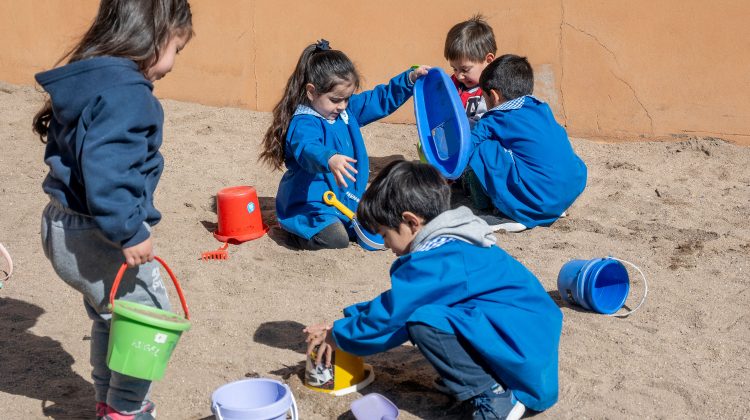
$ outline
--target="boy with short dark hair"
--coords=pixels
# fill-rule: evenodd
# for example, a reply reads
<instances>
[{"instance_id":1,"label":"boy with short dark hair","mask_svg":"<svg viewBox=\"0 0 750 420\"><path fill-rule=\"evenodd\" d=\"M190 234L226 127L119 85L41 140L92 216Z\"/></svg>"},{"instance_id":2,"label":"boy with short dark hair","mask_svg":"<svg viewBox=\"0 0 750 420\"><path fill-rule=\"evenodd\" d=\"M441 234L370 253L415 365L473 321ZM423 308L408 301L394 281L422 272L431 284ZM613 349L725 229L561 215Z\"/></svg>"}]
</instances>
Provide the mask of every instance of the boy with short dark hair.
<instances>
[{"instance_id":1,"label":"boy with short dark hair","mask_svg":"<svg viewBox=\"0 0 750 420\"><path fill-rule=\"evenodd\" d=\"M586 185L587 171L585 164L574 152L564 128L557 123L548 105L532 95L534 82L532 68L526 58L510 54L506 54L496 59L483 70L479 82L489 108L472 131L472 141L475 147L470 157L466 175L474 208L491 212L483 217L494 229L516 232L537 226L548 226L558 219L583 191Z\"/></svg>"},{"instance_id":2,"label":"boy with short dark hair","mask_svg":"<svg viewBox=\"0 0 750 420\"><path fill-rule=\"evenodd\" d=\"M454 25L449 31L446 37L444 49L444 56L452 68L454 73L451 77L458 91L471 126L475 124L487 109L479 82L479 78L484 68L494 60L497 48L493 30L481 15L475 15L471 19Z\"/></svg>"},{"instance_id":3,"label":"boy with short dark hair","mask_svg":"<svg viewBox=\"0 0 750 420\"><path fill-rule=\"evenodd\" d=\"M464 206L450 211L450 188L437 171L429 165L397 160L384 168L363 195L357 213L358 220L368 229L382 234L386 245L399 257L390 269L392 288L372 300L344 308L344 318L336 320L332 325L320 324L307 327L308 354L318 346L318 358L330 361L331 352L337 348L353 354L363 356L385 351L411 340L440 374L443 384L458 400L471 402L469 410L474 419L518 419L527 407L539 411L547 409L556 402L558 395L558 349L562 320L561 312L532 273L521 264L495 245L496 239L490 227Z\"/></svg>"}]
</instances>

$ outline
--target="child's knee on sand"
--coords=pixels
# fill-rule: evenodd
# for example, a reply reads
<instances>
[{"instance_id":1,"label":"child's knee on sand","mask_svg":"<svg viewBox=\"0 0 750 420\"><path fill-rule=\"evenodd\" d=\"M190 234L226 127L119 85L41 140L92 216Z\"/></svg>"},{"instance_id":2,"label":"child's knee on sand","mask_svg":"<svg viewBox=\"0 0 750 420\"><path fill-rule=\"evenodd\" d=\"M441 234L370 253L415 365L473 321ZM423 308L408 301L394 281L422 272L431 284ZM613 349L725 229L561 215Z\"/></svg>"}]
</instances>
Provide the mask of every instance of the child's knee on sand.
<instances>
[{"instance_id":1,"label":"child's knee on sand","mask_svg":"<svg viewBox=\"0 0 750 420\"><path fill-rule=\"evenodd\" d=\"M317 234L308 240L290 233L290 245L297 248L305 250L340 249L348 248L352 239L343 223L337 221L326 227Z\"/></svg>"},{"instance_id":2,"label":"child's knee on sand","mask_svg":"<svg viewBox=\"0 0 750 420\"><path fill-rule=\"evenodd\" d=\"M470 342L454 334L448 333L426 324L408 322L407 329L411 340L438 373L446 387L458 400L463 401L489 390L500 383L493 375L491 369L487 367L486 363L476 351Z\"/></svg>"}]
</instances>

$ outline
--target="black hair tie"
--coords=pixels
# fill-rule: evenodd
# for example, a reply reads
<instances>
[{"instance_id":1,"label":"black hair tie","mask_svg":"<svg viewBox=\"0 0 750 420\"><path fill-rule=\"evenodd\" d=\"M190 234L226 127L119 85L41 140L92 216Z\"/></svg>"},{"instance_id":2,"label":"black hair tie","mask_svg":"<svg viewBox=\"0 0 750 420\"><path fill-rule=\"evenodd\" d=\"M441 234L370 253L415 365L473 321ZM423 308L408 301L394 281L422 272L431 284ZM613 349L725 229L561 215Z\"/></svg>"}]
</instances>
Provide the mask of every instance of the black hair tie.
<instances>
[{"instance_id":1,"label":"black hair tie","mask_svg":"<svg viewBox=\"0 0 750 420\"><path fill-rule=\"evenodd\" d=\"M330 50L329 41L325 40L326 39L322 39L318 41L317 41L315 45L315 51L323 51Z\"/></svg>"}]
</instances>

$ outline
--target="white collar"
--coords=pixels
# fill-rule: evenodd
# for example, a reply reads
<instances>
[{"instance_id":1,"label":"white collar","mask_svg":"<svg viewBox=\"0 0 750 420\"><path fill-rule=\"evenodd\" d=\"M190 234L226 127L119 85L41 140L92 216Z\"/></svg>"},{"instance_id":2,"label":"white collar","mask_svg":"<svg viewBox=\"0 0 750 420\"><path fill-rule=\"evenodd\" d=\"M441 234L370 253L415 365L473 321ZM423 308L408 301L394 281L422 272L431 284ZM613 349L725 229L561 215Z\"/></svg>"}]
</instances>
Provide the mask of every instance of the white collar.
<instances>
[{"instance_id":1,"label":"white collar","mask_svg":"<svg viewBox=\"0 0 750 420\"><path fill-rule=\"evenodd\" d=\"M330 120L325 118L312 108L306 105L298 105L294 113L294 116L299 115L312 115L320 118L330 124L334 124L336 120ZM343 121L347 126L349 118L345 109L339 116Z\"/></svg>"}]
</instances>

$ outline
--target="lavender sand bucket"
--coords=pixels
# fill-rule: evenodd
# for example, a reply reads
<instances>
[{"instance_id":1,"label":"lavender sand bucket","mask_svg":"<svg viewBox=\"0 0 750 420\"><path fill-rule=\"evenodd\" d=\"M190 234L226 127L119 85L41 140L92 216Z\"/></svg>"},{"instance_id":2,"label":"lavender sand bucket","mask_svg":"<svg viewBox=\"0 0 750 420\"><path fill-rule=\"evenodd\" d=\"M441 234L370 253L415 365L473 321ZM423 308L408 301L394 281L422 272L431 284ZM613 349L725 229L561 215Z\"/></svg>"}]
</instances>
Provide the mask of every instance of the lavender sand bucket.
<instances>
[{"instance_id":1,"label":"lavender sand bucket","mask_svg":"<svg viewBox=\"0 0 750 420\"><path fill-rule=\"evenodd\" d=\"M261 378L256 378L232 382L219 387L212 395L212 404L211 408L217 420L286 420L287 412L291 410L293 420L298 420L298 412L295 400L288 386L276 380Z\"/></svg>"}]
</instances>

